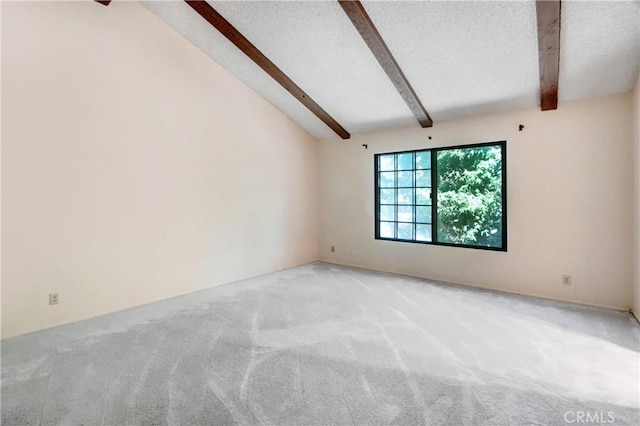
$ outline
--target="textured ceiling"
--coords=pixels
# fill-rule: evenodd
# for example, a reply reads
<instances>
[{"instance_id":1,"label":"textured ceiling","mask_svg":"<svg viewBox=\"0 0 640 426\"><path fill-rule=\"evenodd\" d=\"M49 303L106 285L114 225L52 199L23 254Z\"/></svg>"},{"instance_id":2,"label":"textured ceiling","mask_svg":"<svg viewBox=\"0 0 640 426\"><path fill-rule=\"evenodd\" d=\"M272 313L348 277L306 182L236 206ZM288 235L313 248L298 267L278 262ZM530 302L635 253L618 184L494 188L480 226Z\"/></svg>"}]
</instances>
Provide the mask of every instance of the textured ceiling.
<instances>
[{"instance_id":1,"label":"textured ceiling","mask_svg":"<svg viewBox=\"0 0 640 426\"><path fill-rule=\"evenodd\" d=\"M365 7L416 92L435 122L475 114L534 106L539 100L539 85L535 2L417 2L404 5L387 2L366 2Z\"/></svg>"},{"instance_id":2,"label":"textured ceiling","mask_svg":"<svg viewBox=\"0 0 640 426\"><path fill-rule=\"evenodd\" d=\"M417 2L367 1L363 5L434 122L479 114L539 106L539 82L535 1L494 2L421 1ZM351 133L356 133L394 127L418 125L411 112L337 2L333 1L282 2L278 1L208 1L211 5ZM587 2L563 1L562 8L559 98L564 101L629 91L633 88L640 62L640 2ZM157 2L143 1L147 7L182 35L316 137L335 136L332 131L182 1Z\"/></svg>"},{"instance_id":3,"label":"textured ceiling","mask_svg":"<svg viewBox=\"0 0 640 426\"><path fill-rule=\"evenodd\" d=\"M640 64L640 2L562 2L561 50L559 80L559 101L565 101L625 92L632 90L637 77Z\"/></svg>"}]
</instances>

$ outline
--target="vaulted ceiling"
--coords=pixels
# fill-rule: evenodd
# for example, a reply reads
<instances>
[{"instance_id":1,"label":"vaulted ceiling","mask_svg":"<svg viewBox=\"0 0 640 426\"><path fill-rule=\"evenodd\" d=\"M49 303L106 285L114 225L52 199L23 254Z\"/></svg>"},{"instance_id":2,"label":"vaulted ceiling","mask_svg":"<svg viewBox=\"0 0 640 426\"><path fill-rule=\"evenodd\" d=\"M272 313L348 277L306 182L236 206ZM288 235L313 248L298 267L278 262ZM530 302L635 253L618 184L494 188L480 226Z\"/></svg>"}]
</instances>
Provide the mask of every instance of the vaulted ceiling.
<instances>
[{"instance_id":1,"label":"vaulted ceiling","mask_svg":"<svg viewBox=\"0 0 640 426\"><path fill-rule=\"evenodd\" d=\"M434 123L473 115L540 106L541 100L536 1L420 1L414 2L364 1L365 12L412 89ZM387 74L338 1L208 1L209 5L236 29L350 134L404 126L420 126L417 117ZM596 2L562 1L560 22L558 98L560 102L629 91L633 88L640 64L640 1ZM233 44L185 1L142 1L145 6L204 52L313 135L318 138L336 136L335 132Z\"/></svg>"}]
</instances>

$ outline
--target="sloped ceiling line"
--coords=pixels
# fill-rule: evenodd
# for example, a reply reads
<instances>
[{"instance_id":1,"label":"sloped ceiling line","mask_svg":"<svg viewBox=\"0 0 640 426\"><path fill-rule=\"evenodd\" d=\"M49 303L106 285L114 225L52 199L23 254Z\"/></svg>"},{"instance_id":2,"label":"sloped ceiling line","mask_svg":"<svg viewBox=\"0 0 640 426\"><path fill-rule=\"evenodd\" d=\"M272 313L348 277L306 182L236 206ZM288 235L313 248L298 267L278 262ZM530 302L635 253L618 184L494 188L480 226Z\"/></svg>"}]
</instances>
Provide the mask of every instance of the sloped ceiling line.
<instances>
[{"instance_id":1,"label":"sloped ceiling line","mask_svg":"<svg viewBox=\"0 0 640 426\"><path fill-rule=\"evenodd\" d=\"M356 0L338 0L338 2L362 37L365 42L406 103L413 113L420 125L424 128L433 126L433 122L431 118L418 97L375 26L360 1Z\"/></svg>"},{"instance_id":2,"label":"sloped ceiling line","mask_svg":"<svg viewBox=\"0 0 640 426\"><path fill-rule=\"evenodd\" d=\"M185 2L232 43L305 106L337 134L343 139L350 139L350 134L306 93L244 36L230 23L211 6L205 1L201 1L185 0Z\"/></svg>"},{"instance_id":3,"label":"sloped ceiling line","mask_svg":"<svg viewBox=\"0 0 640 426\"><path fill-rule=\"evenodd\" d=\"M536 6L538 41L539 65L540 87L540 103L542 111L553 110L557 109L558 99L559 71L560 45L561 0L536 0Z\"/></svg>"}]
</instances>

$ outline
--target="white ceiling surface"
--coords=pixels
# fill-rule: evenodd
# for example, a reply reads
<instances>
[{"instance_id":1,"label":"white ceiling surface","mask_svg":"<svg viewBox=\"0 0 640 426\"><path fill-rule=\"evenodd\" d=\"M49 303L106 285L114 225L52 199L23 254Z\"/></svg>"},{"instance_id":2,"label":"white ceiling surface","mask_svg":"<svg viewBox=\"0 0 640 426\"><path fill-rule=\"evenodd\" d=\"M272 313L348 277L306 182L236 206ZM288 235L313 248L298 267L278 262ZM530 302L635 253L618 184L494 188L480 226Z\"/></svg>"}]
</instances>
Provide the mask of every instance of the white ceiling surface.
<instances>
[{"instance_id":1,"label":"white ceiling surface","mask_svg":"<svg viewBox=\"0 0 640 426\"><path fill-rule=\"evenodd\" d=\"M365 2L365 8L423 104L435 122L476 114L530 107L539 102L539 85L535 2L452 2L415 2L406 5L387 2Z\"/></svg>"},{"instance_id":2,"label":"white ceiling surface","mask_svg":"<svg viewBox=\"0 0 640 426\"><path fill-rule=\"evenodd\" d=\"M410 110L337 2L268 2L210 1L214 8L229 21L348 131L355 133L391 125L400 126L413 124L415 120Z\"/></svg>"},{"instance_id":3,"label":"white ceiling surface","mask_svg":"<svg viewBox=\"0 0 640 426\"><path fill-rule=\"evenodd\" d=\"M640 64L640 2L569 2L563 1L561 23L561 53L559 79L559 100L565 101L625 92L632 90L637 77Z\"/></svg>"},{"instance_id":4,"label":"white ceiling surface","mask_svg":"<svg viewBox=\"0 0 640 426\"><path fill-rule=\"evenodd\" d=\"M423 1L413 2L367 1L364 6L416 93L435 122L473 115L539 106L539 82L535 1L487 2ZM418 126L417 121L337 2L333 1L208 1L211 5L351 133L406 126ZM559 98L564 101L629 91L633 88L640 62L640 2L586 2L562 1L562 17ZM157 2L142 1L148 8L207 54L317 138L336 136L330 129L182 1Z\"/></svg>"}]
</instances>

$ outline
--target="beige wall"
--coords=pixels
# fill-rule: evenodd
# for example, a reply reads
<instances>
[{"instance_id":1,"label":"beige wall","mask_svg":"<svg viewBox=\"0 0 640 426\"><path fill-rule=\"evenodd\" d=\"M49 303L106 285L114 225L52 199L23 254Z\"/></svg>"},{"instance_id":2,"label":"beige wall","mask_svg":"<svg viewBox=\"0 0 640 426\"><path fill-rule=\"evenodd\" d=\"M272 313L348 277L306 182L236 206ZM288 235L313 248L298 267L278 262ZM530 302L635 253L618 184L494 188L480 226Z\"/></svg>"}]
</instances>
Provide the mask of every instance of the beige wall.
<instances>
[{"instance_id":1,"label":"beige wall","mask_svg":"<svg viewBox=\"0 0 640 426\"><path fill-rule=\"evenodd\" d=\"M557 111L542 112L533 109L446 122L436 122L432 129L412 128L358 135L345 142L335 138L322 140L319 150L320 166L320 260L437 279L514 292L618 308L630 306L632 302L632 238L632 156L631 95L627 94L561 104ZM373 157L376 153L507 139L508 173L508 253L374 240L374 196ZM573 286L562 286L561 274L572 274ZM524 131L518 132L518 124L525 124Z\"/></svg>"},{"instance_id":2,"label":"beige wall","mask_svg":"<svg viewBox=\"0 0 640 426\"><path fill-rule=\"evenodd\" d=\"M634 193L633 200L634 204L633 208L634 212L634 237L633 263L634 269L634 299L633 308L636 318L640 320L640 73L633 93L633 107L632 111L633 117L632 119L633 131L634 151L633 158L635 172L634 183Z\"/></svg>"},{"instance_id":3,"label":"beige wall","mask_svg":"<svg viewBox=\"0 0 640 426\"><path fill-rule=\"evenodd\" d=\"M2 337L8 337L316 260L317 256L317 142L275 109L137 3L115 2L107 7L90 1L61 3L2 2L2 230ZM48 306L48 292L60 293L60 305Z\"/></svg>"}]
</instances>

